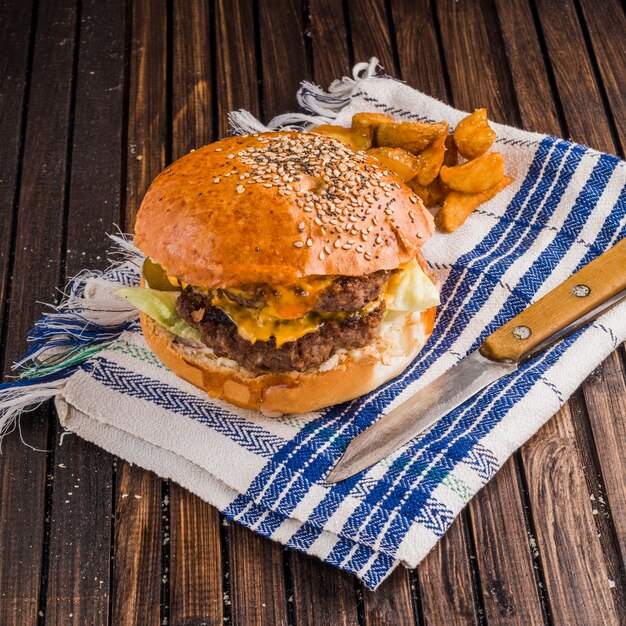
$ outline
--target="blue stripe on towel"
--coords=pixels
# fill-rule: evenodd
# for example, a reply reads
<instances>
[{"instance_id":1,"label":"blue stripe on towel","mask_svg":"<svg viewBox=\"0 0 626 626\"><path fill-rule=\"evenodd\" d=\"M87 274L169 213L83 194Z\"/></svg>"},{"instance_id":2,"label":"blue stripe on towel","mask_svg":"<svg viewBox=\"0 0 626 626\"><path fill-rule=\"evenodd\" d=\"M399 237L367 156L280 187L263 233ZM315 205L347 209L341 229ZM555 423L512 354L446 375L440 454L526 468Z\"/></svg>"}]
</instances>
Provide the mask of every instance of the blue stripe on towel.
<instances>
[{"instance_id":1,"label":"blue stripe on towel","mask_svg":"<svg viewBox=\"0 0 626 626\"><path fill-rule=\"evenodd\" d=\"M226 436L248 450L262 456L271 458L286 444L285 440L248 421L214 405L208 403L204 400L165 383L133 372L113 361L99 357L89 362L88 367L94 380L120 393L155 404L160 407L189 418L192 418Z\"/></svg>"}]
</instances>

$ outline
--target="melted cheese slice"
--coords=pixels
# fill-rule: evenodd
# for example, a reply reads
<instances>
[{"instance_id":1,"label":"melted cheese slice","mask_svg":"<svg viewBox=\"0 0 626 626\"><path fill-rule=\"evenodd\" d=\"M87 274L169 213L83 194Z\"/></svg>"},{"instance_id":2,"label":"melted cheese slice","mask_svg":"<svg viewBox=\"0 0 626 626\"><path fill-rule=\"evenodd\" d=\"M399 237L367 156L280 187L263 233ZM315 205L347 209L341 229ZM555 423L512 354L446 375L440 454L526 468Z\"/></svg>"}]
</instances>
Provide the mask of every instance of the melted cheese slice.
<instances>
[{"instance_id":1,"label":"melted cheese slice","mask_svg":"<svg viewBox=\"0 0 626 626\"><path fill-rule=\"evenodd\" d=\"M269 305L260 309L249 308L233 302L224 295L213 297L213 304L223 310L232 320L236 324L239 335L251 343L258 341L268 341L274 336L278 348L288 342L294 341L310 333L317 331L323 322L329 320L340 320L346 317L348 313L318 312L310 312L295 319L282 319L271 313L275 312L273 307Z\"/></svg>"},{"instance_id":2,"label":"melted cheese slice","mask_svg":"<svg viewBox=\"0 0 626 626\"><path fill-rule=\"evenodd\" d=\"M286 285L273 285L264 289L263 298L266 303L264 309L267 314L282 320L295 320L307 314L315 308L320 293L333 282L334 277L320 276L314 276L303 279L294 284ZM229 288L229 292L246 299L253 299L247 290Z\"/></svg>"}]
</instances>

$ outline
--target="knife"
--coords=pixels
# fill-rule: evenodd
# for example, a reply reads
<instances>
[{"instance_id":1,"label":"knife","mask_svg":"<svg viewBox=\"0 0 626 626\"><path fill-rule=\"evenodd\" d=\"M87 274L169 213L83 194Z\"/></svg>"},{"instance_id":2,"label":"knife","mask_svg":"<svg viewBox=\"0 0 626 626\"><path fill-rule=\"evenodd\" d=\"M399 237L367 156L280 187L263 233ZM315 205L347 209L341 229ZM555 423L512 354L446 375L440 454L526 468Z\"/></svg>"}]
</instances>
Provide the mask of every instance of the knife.
<instances>
[{"instance_id":1,"label":"knife","mask_svg":"<svg viewBox=\"0 0 626 626\"><path fill-rule=\"evenodd\" d=\"M430 427L452 410L495 381L516 370L519 365L591 321L626 297L626 237L491 334L476 352L469 355L353 439L325 482L336 483L351 477L380 461Z\"/></svg>"}]
</instances>

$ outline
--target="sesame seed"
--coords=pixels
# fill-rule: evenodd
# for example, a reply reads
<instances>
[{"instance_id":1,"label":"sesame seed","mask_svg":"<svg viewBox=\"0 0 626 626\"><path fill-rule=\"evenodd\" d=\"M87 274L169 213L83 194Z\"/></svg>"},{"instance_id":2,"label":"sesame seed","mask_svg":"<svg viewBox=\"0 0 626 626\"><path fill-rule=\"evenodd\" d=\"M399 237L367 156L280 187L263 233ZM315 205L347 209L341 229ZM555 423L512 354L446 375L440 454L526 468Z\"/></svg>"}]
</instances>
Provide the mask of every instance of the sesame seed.
<instances>
[{"instance_id":1,"label":"sesame seed","mask_svg":"<svg viewBox=\"0 0 626 626\"><path fill-rule=\"evenodd\" d=\"M337 239L338 240L335 240L334 244L333 244L335 248L339 248L342 244L341 245L341 240Z\"/></svg>"},{"instance_id":2,"label":"sesame seed","mask_svg":"<svg viewBox=\"0 0 626 626\"><path fill-rule=\"evenodd\" d=\"M227 158L230 159L234 159L235 157L235 155L234 154L231 154L227 155Z\"/></svg>"},{"instance_id":3,"label":"sesame seed","mask_svg":"<svg viewBox=\"0 0 626 626\"><path fill-rule=\"evenodd\" d=\"M326 254L330 255L331 251L329 247L325 245L324 248L323 248Z\"/></svg>"},{"instance_id":4,"label":"sesame seed","mask_svg":"<svg viewBox=\"0 0 626 626\"><path fill-rule=\"evenodd\" d=\"M417 201L417 196L411 196L410 199L411 202L415 204Z\"/></svg>"},{"instance_id":5,"label":"sesame seed","mask_svg":"<svg viewBox=\"0 0 626 626\"><path fill-rule=\"evenodd\" d=\"M350 250L352 246L350 246L352 245L347 243L342 246L342 248L345 250Z\"/></svg>"},{"instance_id":6,"label":"sesame seed","mask_svg":"<svg viewBox=\"0 0 626 626\"><path fill-rule=\"evenodd\" d=\"M318 256L319 260L324 260L325 256L325 255L323 251L320 251Z\"/></svg>"},{"instance_id":7,"label":"sesame seed","mask_svg":"<svg viewBox=\"0 0 626 626\"><path fill-rule=\"evenodd\" d=\"M213 179L213 181L216 185L217 184L219 183L221 179L218 177L217 177Z\"/></svg>"},{"instance_id":8,"label":"sesame seed","mask_svg":"<svg viewBox=\"0 0 626 626\"><path fill-rule=\"evenodd\" d=\"M305 227L305 223L303 221L298 224L298 229L301 233L303 231Z\"/></svg>"},{"instance_id":9,"label":"sesame seed","mask_svg":"<svg viewBox=\"0 0 626 626\"><path fill-rule=\"evenodd\" d=\"M241 194L242 193L245 191L245 188L242 184L238 185L236 189L237 193Z\"/></svg>"},{"instance_id":10,"label":"sesame seed","mask_svg":"<svg viewBox=\"0 0 626 626\"><path fill-rule=\"evenodd\" d=\"M215 151L217 152L221 152L224 150L221 148L216 148Z\"/></svg>"},{"instance_id":11,"label":"sesame seed","mask_svg":"<svg viewBox=\"0 0 626 626\"><path fill-rule=\"evenodd\" d=\"M424 237L424 234L422 232L418 232L417 235L418 238L420 239Z\"/></svg>"},{"instance_id":12,"label":"sesame seed","mask_svg":"<svg viewBox=\"0 0 626 626\"><path fill-rule=\"evenodd\" d=\"M308 247L312 247L313 242L311 238L307 238L306 243L306 244Z\"/></svg>"},{"instance_id":13,"label":"sesame seed","mask_svg":"<svg viewBox=\"0 0 626 626\"><path fill-rule=\"evenodd\" d=\"M295 241L293 245L297 248L302 248L304 245L305 244L301 241Z\"/></svg>"}]
</instances>

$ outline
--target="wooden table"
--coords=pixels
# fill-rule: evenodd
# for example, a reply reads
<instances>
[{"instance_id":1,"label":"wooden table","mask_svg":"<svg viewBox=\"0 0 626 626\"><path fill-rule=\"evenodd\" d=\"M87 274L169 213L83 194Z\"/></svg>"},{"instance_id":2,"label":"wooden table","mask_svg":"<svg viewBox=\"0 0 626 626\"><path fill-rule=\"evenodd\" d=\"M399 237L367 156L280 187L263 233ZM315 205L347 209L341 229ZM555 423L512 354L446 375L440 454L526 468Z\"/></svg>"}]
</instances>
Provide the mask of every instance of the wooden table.
<instances>
[{"instance_id":1,"label":"wooden table","mask_svg":"<svg viewBox=\"0 0 626 626\"><path fill-rule=\"evenodd\" d=\"M494 120L571 138L621 156L626 143L626 20L620 0L493 0L489 1L333 0L106 0L3 0L0 24L0 141L0 333L4 371L25 346L24 335L43 309L36 301L52 301L69 276L81 269L105 266L106 234L118 223L130 231L141 196L156 173L175 158L228 132L227 111L244 106L265 120L296 107L295 91L302 78L326 85L356 62L376 55L388 71L420 89L465 110L486 105ZM22 440L46 453L23 446L17 432L6 438L0 463L0 625L87 624L137 625L266 624L519 624L612 625L626 619L626 405L625 354L622 346L595 371L554 418L505 464L494 480L474 499L423 563L413 572L400 568L372 594L352 577L225 522L218 511L177 486L115 458L71 435L63 438L51 404L22 419Z\"/></svg>"}]
</instances>

